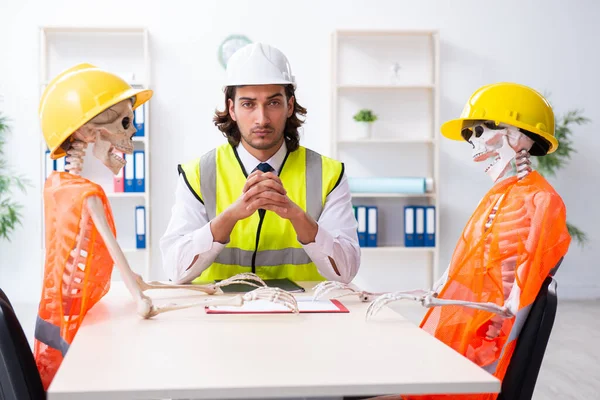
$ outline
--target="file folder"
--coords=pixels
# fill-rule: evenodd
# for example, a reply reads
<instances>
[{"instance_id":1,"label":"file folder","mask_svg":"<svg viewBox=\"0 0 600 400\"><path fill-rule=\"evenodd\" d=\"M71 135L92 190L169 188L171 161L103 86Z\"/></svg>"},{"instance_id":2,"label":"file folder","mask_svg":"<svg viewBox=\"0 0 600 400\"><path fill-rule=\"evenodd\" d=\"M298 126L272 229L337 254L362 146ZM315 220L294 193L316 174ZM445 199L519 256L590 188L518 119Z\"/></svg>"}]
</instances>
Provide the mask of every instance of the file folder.
<instances>
[{"instance_id":1,"label":"file folder","mask_svg":"<svg viewBox=\"0 0 600 400\"><path fill-rule=\"evenodd\" d=\"M425 220L425 208L421 206L417 206L415 209L415 246L420 247L424 246Z\"/></svg>"},{"instance_id":2,"label":"file folder","mask_svg":"<svg viewBox=\"0 0 600 400\"><path fill-rule=\"evenodd\" d=\"M412 206L404 206L404 220L405 242L405 247L415 247L415 208Z\"/></svg>"},{"instance_id":3,"label":"file folder","mask_svg":"<svg viewBox=\"0 0 600 400\"><path fill-rule=\"evenodd\" d=\"M378 229L378 208L374 206L367 207L367 223L368 227L367 232L367 247L377 247Z\"/></svg>"},{"instance_id":4,"label":"file folder","mask_svg":"<svg viewBox=\"0 0 600 400\"><path fill-rule=\"evenodd\" d=\"M146 136L145 135L145 104L143 104L134 110L134 123L136 131L135 136L142 137Z\"/></svg>"},{"instance_id":5,"label":"file folder","mask_svg":"<svg viewBox=\"0 0 600 400\"><path fill-rule=\"evenodd\" d=\"M125 167L124 167L119 170L119 171L114 177L114 192L117 193L124 192L124 171ZM120 157L124 157L124 154L120 152L116 152Z\"/></svg>"},{"instance_id":6,"label":"file folder","mask_svg":"<svg viewBox=\"0 0 600 400\"><path fill-rule=\"evenodd\" d=\"M135 211L135 219L136 241L136 249L146 249L146 231L145 210L145 206L136 206Z\"/></svg>"},{"instance_id":7,"label":"file folder","mask_svg":"<svg viewBox=\"0 0 600 400\"><path fill-rule=\"evenodd\" d=\"M124 157L126 164L124 168L124 192L134 192L134 159L133 154L125 154Z\"/></svg>"},{"instance_id":8,"label":"file folder","mask_svg":"<svg viewBox=\"0 0 600 400\"><path fill-rule=\"evenodd\" d=\"M134 187L133 192L145 192L145 151L134 151L134 172L135 176Z\"/></svg>"},{"instance_id":9,"label":"file folder","mask_svg":"<svg viewBox=\"0 0 600 400\"><path fill-rule=\"evenodd\" d=\"M359 247L367 247L367 211L365 206L358 206L357 209L358 231Z\"/></svg>"},{"instance_id":10,"label":"file folder","mask_svg":"<svg viewBox=\"0 0 600 400\"><path fill-rule=\"evenodd\" d=\"M56 169L56 165L55 160L51 159L49 150L46 150L45 155L45 175L46 179L49 177L52 172Z\"/></svg>"},{"instance_id":11,"label":"file folder","mask_svg":"<svg viewBox=\"0 0 600 400\"><path fill-rule=\"evenodd\" d=\"M428 247L435 247L436 228L435 223L435 206L427 206L425 209L425 241L424 245Z\"/></svg>"}]
</instances>

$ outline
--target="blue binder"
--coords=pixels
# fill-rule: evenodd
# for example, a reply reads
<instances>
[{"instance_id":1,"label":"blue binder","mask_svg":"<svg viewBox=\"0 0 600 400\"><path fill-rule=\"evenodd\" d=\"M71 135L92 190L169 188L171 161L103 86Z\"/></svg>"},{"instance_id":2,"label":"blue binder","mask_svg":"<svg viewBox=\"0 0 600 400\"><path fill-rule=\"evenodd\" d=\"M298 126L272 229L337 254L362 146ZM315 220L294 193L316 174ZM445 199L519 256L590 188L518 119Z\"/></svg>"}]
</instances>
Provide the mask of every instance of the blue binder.
<instances>
[{"instance_id":1,"label":"blue binder","mask_svg":"<svg viewBox=\"0 0 600 400\"><path fill-rule=\"evenodd\" d=\"M134 173L135 177L133 187L133 192L145 192L145 153L142 149L138 151L134 151Z\"/></svg>"},{"instance_id":2,"label":"blue binder","mask_svg":"<svg viewBox=\"0 0 600 400\"><path fill-rule=\"evenodd\" d=\"M404 221L405 243L405 247L415 247L415 206L404 206Z\"/></svg>"},{"instance_id":3,"label":"blue binder","mask_svg":"<svg viewBox=\"0 0 600 400\"><path fill-rule=\"evenodd\" d=\"M124 192L134 192L134 158L133 154L125 154L124 157L126 164L124 168Z\"/></svg>"},{"instance_id":4,"label":"blue binder","mask_svg":"<svg viewBox=\"0 0 600 400\"><path fill-rule=\"evenodd\" d=\"M367 209L367 247L377 247L378 229L378 208L374 206L368 206Z\"/></svg>"},{"instance_id":5,"label":"blue binder","mask_svg":"<svg viewBox=\"0 0 600 400\"><path fill-rule=\"evenodd\" d=\"M55 170L58 172L66 172L65 165L66 167L66 159L65 157L61 157L53 161L55 161Z\"/></svg>"},{"instance_id":6,"label":"blue binder","mask_svg":"<svg viewBox=\"0 0 600 400\"><path fill-rule=\"evenodd\" d=\"M425 207L421 206L415 206L415 246L419 247L423 247L425 243Z\"/></svg>"},{"instance_id":7,"label":"blue binder","mask_svg":"<svg viewBox=\"0 0 600 400\"><path fill-rule=\"evenodd\" d=\"M365 206L357 206L357 211L358 231L359 247L367 247L367 210Z\"/></svg>"},{"instance_id":8,"label":"blue binder","mask_svg":"<svg viewBox=\"0 0 600 400\"><path fill-rule=\"evenodd\" d=\"M435 215L435 206L426 206L425 209L425 234L424 245L427 247L435 247L436 234Z\"/></svg>"},{"instance_id":9,"label":"blue binder","mask_svg":"<svg viewBox=\"0 0 600 400\"><path fill-rule=\"evenodd\" d=\"M46 180L55 169L56 171L56 160L51 159L50 152L50 150L46 150L45 155L45 174Z\"/></svg>"},{"instance_id":10,"label":"blue binder","mask_svg":"<svg viewBox=\"0 0 600 400\"><path fill-rule=\"evenodd\" d=\"M136 136L140 137L144 137L145 135L145 104L143 104L134 110L134 125L137 131L135 135Z\"/></svg>"},{"instance_id":11,"label":"blue binder","mask_svg":"<svg viewBox=\"0 0 600 400\"><path fill-rule=\"evenodd\" d=\"M145 210L145 206L136 206L135 211L135 220L136 242L136 249L146 249L146 233Z\"/></svg>"}]
</instances>

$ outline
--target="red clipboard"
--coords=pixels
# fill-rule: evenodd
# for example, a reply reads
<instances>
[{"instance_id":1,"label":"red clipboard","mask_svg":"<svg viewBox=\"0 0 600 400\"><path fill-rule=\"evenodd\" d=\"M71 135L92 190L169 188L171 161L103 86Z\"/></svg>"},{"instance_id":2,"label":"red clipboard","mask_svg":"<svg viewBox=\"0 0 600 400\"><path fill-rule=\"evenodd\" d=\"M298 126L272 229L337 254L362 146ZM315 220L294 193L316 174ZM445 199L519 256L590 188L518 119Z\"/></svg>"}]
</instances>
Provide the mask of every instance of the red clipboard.
<instances>
[{"instance_id":1,"label":"red clipboard","mask_svg":"<svg viewBox=\"0 0 600 400\"><path fill-rule=\"evenodd\" d=\"M205 310L206 314L291 314L292 311L279 304L275 304L265 301L260 300L249 302L240 307L230 306L205 306ZM349 313L349 311L339 300L333 299L328 300L313 301L298 301L299 313Z\"/></svg>"}]
</instances>

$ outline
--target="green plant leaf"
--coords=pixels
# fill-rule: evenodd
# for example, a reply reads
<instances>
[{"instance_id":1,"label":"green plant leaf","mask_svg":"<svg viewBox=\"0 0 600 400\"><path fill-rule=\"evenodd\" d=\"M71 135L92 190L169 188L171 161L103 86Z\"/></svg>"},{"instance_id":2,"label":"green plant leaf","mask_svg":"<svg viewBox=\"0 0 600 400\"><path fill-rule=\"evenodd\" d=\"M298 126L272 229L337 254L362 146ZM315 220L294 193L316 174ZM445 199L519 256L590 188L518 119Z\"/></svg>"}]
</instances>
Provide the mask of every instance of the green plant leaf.
<instances>
[{"instance_id":1,"label":"green plant leaf","mask_svg":"<svg viewBox=\"0 0 600 400\"><path fill-rule=\"evenodd\" d=\"M11 196L16 188L25 193L28 186L32 186L30 181L22 175L17 175L10 170L4 157L4 147L7 142L7 136L10 132L7 118L0 114L0 237L11 242L11 236L14 231L21 222L22 216L20 212L22 206L14 201Z\"/></svg>"},{"instance_id":2,"label":"green plant leaf","mask_svg":"<svg viewBox=\"0 0 600 400\"><path fill-rule=\"evenodd\" d=\"M588 238L586 234L578 228L575 226L567 222L567 226L568 232L573 240L581 247L584 247L586 243L587 245L588 239Z\"/></svg>"},{"instance_id":3,"label":"green plant leaf","mask_svg":"<svg viewBox=\"0 0 600 400\"><path fill-rule=\"evenodd\" d=\"M353 116L354 121L365 122L373 122L377 120L378 116L374 114L372 110L367 109L363 109L359 111Z\"/></svg>"}]
</instances>

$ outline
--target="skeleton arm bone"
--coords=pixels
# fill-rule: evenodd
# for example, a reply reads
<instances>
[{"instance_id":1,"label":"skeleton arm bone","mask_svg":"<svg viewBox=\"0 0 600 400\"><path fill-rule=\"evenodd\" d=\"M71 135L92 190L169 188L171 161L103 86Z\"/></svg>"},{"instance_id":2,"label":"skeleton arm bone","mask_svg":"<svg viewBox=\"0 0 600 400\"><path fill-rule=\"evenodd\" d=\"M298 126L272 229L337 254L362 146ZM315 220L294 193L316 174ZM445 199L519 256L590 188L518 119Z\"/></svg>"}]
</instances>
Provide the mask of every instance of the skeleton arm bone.
<instances>
[{"instance_id":1,"label":"skeleton arm bone","mask_svg":"<svg viewBox=\"0 0 600 400\"><path fill-rule=\"evenodd\" d=\"M244 284L258 288L267 286L265 282L255 274L249 273L242 273L214 284L201 285L181 284L167 284L155 281L145 282L139 274L135 274L137 283L142 291L154 289L183 289L200 291L211 295L216 294L223 294L221 287L233 284Z\"/></svg>"},{"instance_id":2,"label":"skeleton arm bone","mask_svg":"<svg viewBox=\"0 0 600 400\"><path fill-rule=\"evenodd\" d=\"M396 292L384 294L373 301L369 306L367 313L367 318L374 316L382 307L392 302L403 300L410 300L417 301L427 308L439 306L460 306L487 311L497 314L505 318L509 318L514 316L513 311L506 306L500 306L494 303L487 302L487 303L456 300L442 299L437 298L435 294L423 291L412 291L408 292Z\"/></svg>"},{"instance_id":3,"label":"skeleton arm bone","mask_svg":"<svg viewBox=\"0 0 600 400\"><path fill-rule=\"evenodd\" d=\"M101 199L96 196L92 196L86 200L86 204L92 219L110 254L118 268L128 290L136 303L138 314L144 318L149 318L155 309L151 299L145 295L143 293L139 286L136 278L136 274L132 271L124 254L111 230L106 217Z\"/></svg>"},{"instance_id":4,"label":"skeleton arm bone","mask_svg":"<svg viewBox=\"0 0 600 400\"><path fill-rule=\"evenodd\" d=\"M378 292L370 292L354 288L352 285L336 281L326 281L319 284L313 288L314 290L313 300L317 300L335 290L342 290L347 291L332 298L337 298L354 295L357 295L361 301L366 302L375 300L377 297L392 293ZM399 292L394 292L404 294L413 295L418 294L423 295L427 293L433 293L437 294L447 282L450 267L449 266L437 282L435 282L431 291L431 292L420 290L418 289L413 291Z\"/></svg>"}]
</instances>

